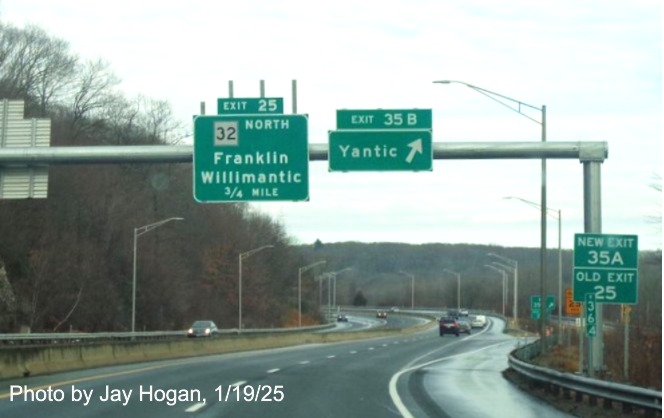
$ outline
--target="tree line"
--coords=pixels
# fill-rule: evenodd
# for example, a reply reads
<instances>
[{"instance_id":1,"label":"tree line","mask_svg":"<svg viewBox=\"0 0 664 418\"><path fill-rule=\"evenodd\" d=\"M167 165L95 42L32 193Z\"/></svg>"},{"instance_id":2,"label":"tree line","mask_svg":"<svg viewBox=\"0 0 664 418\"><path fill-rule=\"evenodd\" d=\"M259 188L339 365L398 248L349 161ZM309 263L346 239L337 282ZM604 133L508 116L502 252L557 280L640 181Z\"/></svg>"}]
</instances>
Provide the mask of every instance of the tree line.
<instances>
[{"instance_id":1,"label":"tree line","mask_svg":"<svg viewBox=\"0 0 664 418\"><path fill-rule=\"evenodd\" d=\"M110 164L106 165L50 166L48 198L39 200L0 200L0 332L33 331L126 331L130 328L132 311L133 253L134 228L178 216L185 220L169 223L137 238L136 330L182 329L197 319L212 319L223 327L236 327L238 318L238 254L265 245L274 246L243 263L243 318L245 327L274 327L292 323L297 305L297 268L305 264L282 225L245 204L202 205L193 202L191 164ZM25 117L51 118L51 146L173 145L183 138L188 127L175 119L168 102L142 97L128 98L119 91L120 80L105 60L83 60L70 50L68 43L32 25L21 29L0 21L0 98L25 101ZM304 304L307 320L319 321L317 305Z\"/></svg>"}]
</instances>

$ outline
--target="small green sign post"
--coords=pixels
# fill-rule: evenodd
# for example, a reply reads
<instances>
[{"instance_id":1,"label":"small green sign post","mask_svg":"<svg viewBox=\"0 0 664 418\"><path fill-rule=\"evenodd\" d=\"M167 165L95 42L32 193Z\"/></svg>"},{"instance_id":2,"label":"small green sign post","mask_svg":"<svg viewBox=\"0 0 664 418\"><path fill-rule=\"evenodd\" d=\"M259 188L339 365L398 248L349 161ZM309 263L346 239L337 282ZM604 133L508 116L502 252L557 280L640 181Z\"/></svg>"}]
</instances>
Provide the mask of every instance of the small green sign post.
<instances>
[{"instance_id":1,"label":"small green sign post","mask_svg":"<svg viewBox=\"0 0 664 418\"><path fill-rule=\"evenodd\" d=\"M541 301L541 296L539 295L531 295L530 299L531 301L531 319L540 319L541 317L542 306Z\"/></svg>"},{"instance_id":2,"label":"small green sign post","mask_svg":"<svg viewBox=\"0 0 664 418\"><path fill-rule=\"evenodd\" d=\"M193 172L194 199L200 202L277 201L297 201L308 200L308 120L306 115L246 115L198 116L194 121L194 147Z\"/></svg>"},{"instance_id":3,"label":"small green sign post","mask_svg":"<svg viewBox=\"0 0 664 418\"><path fill-rule=\"evenodd\" d=\"M638 291L638 235L575 234L573 285L573 295L574 301L583 302L587 293L594 293L596 303L629 304L637 304Z\"/></svg>"},{"instance_id":4,"label":"small green sign post","mask_svg":"<svg viewBox=\"0 0 664 418\"><path fill-rule=\"evenodd\" d=\"M596 301L596 297L594 293L586 293L584 300L585 304L586 322L586 335L589 337L593 337L597 336L597 324Z\"/></svg>"}]
</instances>

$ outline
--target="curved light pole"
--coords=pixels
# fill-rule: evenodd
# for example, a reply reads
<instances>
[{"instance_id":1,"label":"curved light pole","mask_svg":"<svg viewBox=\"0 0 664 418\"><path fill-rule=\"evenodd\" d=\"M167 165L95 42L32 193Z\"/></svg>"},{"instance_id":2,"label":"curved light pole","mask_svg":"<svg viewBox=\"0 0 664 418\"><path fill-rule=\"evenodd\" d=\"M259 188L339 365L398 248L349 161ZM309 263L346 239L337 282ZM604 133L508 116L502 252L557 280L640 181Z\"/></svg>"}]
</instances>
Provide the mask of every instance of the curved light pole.
<instances>
[{"instance_id":1,"label":"curved light pole","mask_svg":"<svg viewBox=\"0 0 664 418\"><path fill-rule=\"evenodd\" d=\"M461 291L460 293L461 274L457 272L453 271L449 269L443 269L443 272L444 271L451 274L455 276L457 280L457 312L460 312L460 305Z\"/></svg>"},{"instance_id":2,"label":"curved light pole","mask_svg":"<svg viewBox=\"0 0 664 418\"><path fill-rule=\"evenodd\" d=\"M513 314L513 318L514 326L518 326L518 261L493 253L488 253L488 255L499 259L508 264L503 266L513 270L514 283L514 287Z\"/></svg>"},{"instance_id":3,"label":"curved light pole","mask_svg":"<svg viewBox=\"0 0 664 418\"><path fill-rule=\"evenodd\" d=\"M558 221L558 345L562 344L562 270L562 260L561 237L561 231L562 215L560 209L556 209L546 208L547 214ZM541 205L531 201L518 197L508 196L503 199L516 199L537 209L541 209Z\"/></svg>"},{"instance_id":4,"label":"curved light pole","mask_svg":"<svg viewBox=\"0 0 664 418\"><path fill-rule=\"evenodd\" d=\"M247 258L256 253L265 249L275 247L272 245L267 245L239 254L239 275L238 298L239 302L238 325L238 333L242 333L242 269L242 263L243 259Z\"/></svg>"},{"instance_id":5,"label":"curved light pole","mask_svg":"<svg viewBox=\"0 0 664 418\"><path fill-rule=\"evenodd\" d=\"M134 228L133 241L133 264L132 307L132 311L131 332L135 333L135 322L136 300L137 265L137 241L138 237L159 227L170 221L180 221L184 219L180 217L173 217L150 224L136 228Z\"/></svg>"},{"instance_id":6,"label":"curved light pole","mask_svg":"<svg viewBox=\"0 0 664 418\"><path fill-rule=\"evenodd\" d=\"M332 298L332 306L336 306L336 302L337 296L336 298L337 288L336 283L337 279L337 275L351 270L353 269L350 267L348 267L341 270L331 273L333 282Z\"/></svg>"},{"instance_id":7,"label":"curved light pole","mask_svg":"<svg viewBox=\"0 0 664 418\"><path fill-rule=\"evenodd\" d=\"M498 93L467 83L461 81L451 80L433 81L439 84L450 84L454 83L464 85L516 112L541 126L541 142L546 142L546 105L540 107L531 105ZM547 239L546 220L547 197L546 186L546 159L542 157L541 164L541 207L540 226L541 231L540 254L540 290L541 300L544 302L546 297L545 292L544 282L546 275L546 255L545 257ZM539 324L541 339L541 354L546 351L545 329L544 314L540 319ZM541 112L541 120L535 119L522 112L522 107L528 108ZM514 104L515 106L508 104L508 102Z\"/></svg>"},{"instance_id":8,"label":"curved light pole","mask_svg":"<svg viewBox=\"0 0 664 418\"><path fill-rule=\"evenodd\" d=\"M333 304L336 304L336 277L337 275L347 271L352 270L351 266L334 272L325 272L320 275L321 278L327 278L328 282L328 295L327 293L328 301L327 317L329 321L332 313L332 308ZM332 287L334 280L334 288Z\"/></svg>"},{"instance_id":9,"label":"curved light pole","mask_svg":"<svg viewBox=\"0 0 664 418\"><path fill-rule=\"evenodd\" d=\"M398 272L410 278L411 278L411 310L415 309L414 308L414 302L415 282L415 276L412 274L402 271Z\"/></svg>"},{"instance_id":10,"label":"curved light pole","mask_svg":"<svg viewBox=\"0 0 664 418\"><path fill-rule=\"evenodd\" d=\"M502 279L502 316L505 317L505 312L507 301L507 272L504 270L494 265L486 264L485 267L495 270L497 272L501 273Z\"/></svg>"},{"instance_id":11,"label":"curved light pole","mask_svg":"<svg viewBox=\"0 0 664 418\"><path fill-rule=\"evenodd\" d=\"M298 327L302 327L302 320L301 322L302 317L301 296L301 283L302 273L307 271L319 265L325 264L327 261L321 261L302 267L298 268Z\"/></svg>"}]
</instances>

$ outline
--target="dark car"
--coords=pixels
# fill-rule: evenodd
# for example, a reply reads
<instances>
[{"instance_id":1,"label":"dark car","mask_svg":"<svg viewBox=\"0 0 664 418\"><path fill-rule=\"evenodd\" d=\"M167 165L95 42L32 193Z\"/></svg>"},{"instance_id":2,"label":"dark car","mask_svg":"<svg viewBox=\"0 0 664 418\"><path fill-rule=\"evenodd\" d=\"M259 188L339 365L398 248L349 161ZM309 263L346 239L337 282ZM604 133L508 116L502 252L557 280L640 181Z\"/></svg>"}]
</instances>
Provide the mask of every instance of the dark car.
<instances>
[{"instance_id":1,"label":"dark car","mask_svg":"<svg viewBox=\"0 0 664 418\"><path fill-rule=\"evenodd\" d=\"M445 334L453 334L458 337L460 332L458 323L456 319L451 317L444 317L439 320L439 332L441 337Z\"/></svg>"},{"instance_id":2,"label":"dark car","mask_svg":"<svg viewBox=\"0 0 664 418\"><path fill-rule=\"evenodd\" d=\"M208 337L219 334L219 330L214 322L209 320L203 320L199 321L195 321L188 331L187 334L188 337Z\"/></svg>"},{"instance_id":3,"label":"dark car","mask_svg":"<svg viewBox=\"0 0 664 418\"><path fill-rule=\"evenodd\" d=\"M376 317L378 318L385 319L387 318L387 312L385 311L377 311Z\"/></svg>"},{"instance_id":4,"label":"dark car","mask_svg":"<svg viewBox=\"0 0 664 418\"><path fill-rule=\"evenodd\" d=\"M343 314L339 314L337 317L337 322L348 322L348 320L347 316Z\"/></svg>"}]
</instances>

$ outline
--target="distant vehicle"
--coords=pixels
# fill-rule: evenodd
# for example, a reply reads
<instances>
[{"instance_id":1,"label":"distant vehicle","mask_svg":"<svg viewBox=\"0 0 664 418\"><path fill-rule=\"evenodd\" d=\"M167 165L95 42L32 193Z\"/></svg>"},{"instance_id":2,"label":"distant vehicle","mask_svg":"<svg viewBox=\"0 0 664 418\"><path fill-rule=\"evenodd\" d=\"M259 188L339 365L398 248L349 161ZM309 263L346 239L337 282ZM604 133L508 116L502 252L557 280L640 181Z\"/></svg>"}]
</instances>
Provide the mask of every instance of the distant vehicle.
<instances>
[{"instance_id":1,"label":"distant vehicle","mask_svg":"<svg viewBox=\"0 0 664 418\"><path fill-rule=\"evenodd\" d=\"M213 321L207 320L202 320L200 321L195 321L188 331L187 334L188 337L210 337L219 333L219 331L216 325Z\"/></svg>"},{"instance_id":2,"label":"distant vehicle","mask_svg":"<svg viewBox=\"0 0 664 418\"><path fill-rule=\"evenodd\" d=\"M487 325L487 320L485 315L475 315L471 320L471 326L474 328L482 328Z\"/></svg>"},{"instance_id":3,"label":"distant vehicle","mask_svg":"<svg viewBox=\"0 0 664 418\"><path fill-rule=\"evenodd\" d=\"M439 321L439 332L441 337L445 334L453 334L459 337L459 325L455 318L449 317L442 317Z\"/></svg>"},{"instance_id":4,"label":"distant vehicle","mask_svg":"<svg viewBox=\"0 0 664 418\"><path fill-rule=\"evenodd\" d=\"M399 312L399 308L395 306L393 307L391 307L390 310L392 312Z\"/></svg>"},{"instance_id":5,"label":"distant vehicle","mask_svg":"<svg viewBox=\"0 0 664 418\"><path fill-rule=\"evenodd\" d=\"M387 312L385 311L379 311L381 310L377 311L376 316L377 318L386 319L387 317Z\"/></svg>"},{"instance_id":6,"label":"distant vehicle","mask_svg":"<svg viewBox=\"0 0 664 418\"><path fill-rule=\"evenodd\" d=\"M470 335L472 326L470 321L466 318L459 318L457 321L459 329L459 333L466 333Z\"/></svg>"},{"instance_id":7,"label":"distant vehicle","mask_svg":"<svg viewBox=\"0 0 664 418\"><path fill-rule=\"evenodd\" d=\"M453 318L457 318L460 316L459 311L458 311L454 309L448 309L447 312L447 316Z\"/></svg>"},{"instance_id":8,"label":"distant vehicle","mask_svg":"<svg viewBox=\"0 0 664 418\"><path fill-rule=\"evenodd\" d=\"M337 317L337 322L348 322L348 320L347 316L343 314L339 314Z\"/></svg>"},{"instance_id":9,"label":"distant vehicle","mask_svg":"<svg viewBox=\"0 0 664 418\"><path fill-rule=\"evenodd\" d=\"M459 312L459 316L461 316L465 317L469 316L469 311L466 309L461 309Z\"/></svg>"}]
</instances>

